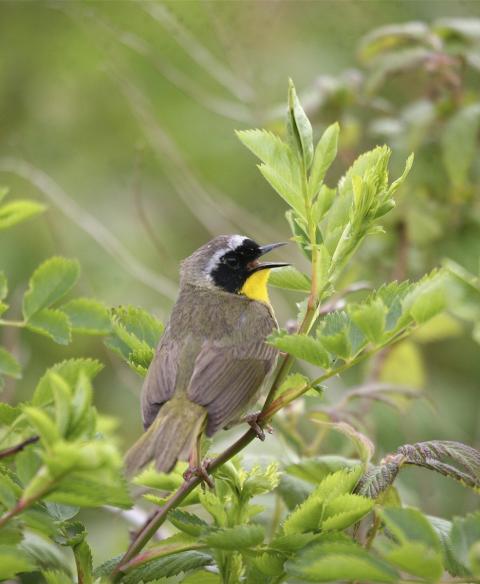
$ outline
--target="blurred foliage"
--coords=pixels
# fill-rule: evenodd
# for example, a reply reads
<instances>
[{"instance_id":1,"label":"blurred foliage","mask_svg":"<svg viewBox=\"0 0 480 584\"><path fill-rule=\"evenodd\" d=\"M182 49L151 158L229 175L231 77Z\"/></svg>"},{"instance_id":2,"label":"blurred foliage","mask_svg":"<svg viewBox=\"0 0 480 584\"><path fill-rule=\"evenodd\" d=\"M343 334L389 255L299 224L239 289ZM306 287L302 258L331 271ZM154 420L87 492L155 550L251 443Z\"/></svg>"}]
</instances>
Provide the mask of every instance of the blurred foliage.
<instances>
[{"instance_id":1,"label":"blurred foliage","mask_svg":"<svg viewBox=\"0 0 480 584\"><path fill-rule=\"evenodd\" d=\"M309 460L313 468L339 469L323 455L334 452L349 460L357 448L327 424L347 424L374 440L378 459L402 444L439 439L458 440L479 447L478 340L480 336L478 137L479 124L480 8L476 2L343 2L341 12L335 3L241 3L196 2L106 3L2 3L0 8L1 84L2 107L0 153L1 183L10 185L9 196L0 203L0 227L45 210L40 217L0 232L0 264L8 279L0 277L0 311L6 298L11 310L0 317L22 322L22 297L37 266L55 254L79 259L83 270L75 290L80 297L54 297L31 317L28 331L18 327L2 327L0 366L6 381L1 399L13 408L30 397L47 366L83 354L108 364L96 382L95 401L100 410L121 419L122 448L141 432L137 398L140 382L105 348L101 338L78 333L102 333L137 372L145 371L160 324L150 316L145 338L130 330L131 305L143 306L164 319L175 296L178 261L215 234L240 232L263 242L285 239L284 203L252 168L251 157L240 150L232 131L259 125L283 137L285 80L293 73L315 136L339 121L338 156L326 174L324 196L362 152L384 143L392 148L391 173L398 176L409 153L415 151L415 162L407 181L398 191L397 206L381 220L387 233L369 238L343 273L328 308L346 309L344 319L350 319L367 295L355 286L361 278L380 292L385 281L416 279L442 264L454 282L447 312L435 317L410 338L328 383L328 391L318 387L275 419L276 438L262 446L262 456L279 459L288 467ZM396 484L405 502L444 518L474 510L479 504L452 483L430 473L403 470ZM126 549L128 518L97 510L94 514L84 513L96 564ZM437 528L442 547L448 532L456 553L448 561L474 569L475 515ZM288 327L309 282L290 275L290 292L272 291L278 321ZM343 556L342 542L328 542L314 551L316 557ZM431 548L432 567L438 566L439 544L430 539L419 543L416 554ZM34 535L14 560L25 567L33 558L26 546L40 545ZM309 261L292 246L288 259L302 272ZM62 582L55 562L44 569L46 582ZM380 551L401 568L402 550L389 548ZM96 422L111 436L115 421L101 415ZM258 458L258 445L245 452L246 467ZM372 293L369 311L382 315L383 308ZM309 561L307 557L288 568L298 576ZM231 433L216 437L216 451L231 440ZM312 366L305 362L298 376L313 374ZM295 482L293 492L306 494L304 482ZM187 556L187 561L209 564L203 556ZM39 330L66 344L61 346L38 334ZM266 557L260 569L274 570ZM396 545L402 548L407 541L396 535ZM116 306L113 321L105 306ZM379 327L367 331L373 340ZM316 411L311 422L303 414ZM301 476L314 471L305 465ZM362 567L371 560L359 557Z\"/></svg>"}]
</instances>

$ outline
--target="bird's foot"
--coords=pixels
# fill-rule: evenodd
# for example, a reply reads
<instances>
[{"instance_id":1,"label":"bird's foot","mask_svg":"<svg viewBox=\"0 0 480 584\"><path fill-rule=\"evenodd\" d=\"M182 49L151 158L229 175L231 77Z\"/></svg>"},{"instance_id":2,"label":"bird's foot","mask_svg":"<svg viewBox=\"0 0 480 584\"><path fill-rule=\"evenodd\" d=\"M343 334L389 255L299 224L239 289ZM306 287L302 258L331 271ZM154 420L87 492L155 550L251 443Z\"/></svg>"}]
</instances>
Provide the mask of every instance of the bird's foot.
<instances>
[{"instance_id":1,"label":"bird's foot","mask_svg":"<svg viewBox=\"0 0 480 584\"><path fill-rule=\"evenodd\" d=\"M190 465L184 473L183 477L185 481L189 481L194 476L199 477L203 485L207 484L210 489L214 489L214 483L212 477L208 473L208 469L212 460L208 459L209 458L203 460L200 464L196 465Z\"/></svg>"},{"instance_id":2,"label":"bird's foot","mask_svg":"<svg viewBox=\"0 0 480 584\"><path fill-rule=\"evenodd\" d=\"M258 438L262 441L266 439L264 428L259 424L259 420L261 412L259 411L253 413L245 415L240 421L245 422L250 425L250 426L255 433ZM271 434L273 431L271 426L268 425L264 427L266 431Z\"/></svg>"}]
</instances>

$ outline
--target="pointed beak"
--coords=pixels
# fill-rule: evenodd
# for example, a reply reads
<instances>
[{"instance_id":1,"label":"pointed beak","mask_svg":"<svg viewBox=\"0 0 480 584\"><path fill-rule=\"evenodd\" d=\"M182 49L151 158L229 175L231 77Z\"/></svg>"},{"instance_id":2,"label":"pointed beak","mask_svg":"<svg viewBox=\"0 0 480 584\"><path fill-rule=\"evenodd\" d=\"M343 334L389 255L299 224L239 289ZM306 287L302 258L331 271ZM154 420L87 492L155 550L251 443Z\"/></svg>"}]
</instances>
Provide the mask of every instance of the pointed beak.
<instances>
[{"instance_id":1,"label":"pointed beak","mask_svg":"<svg viewBox=\"0 0 480 584\"><path fill-rule=\"evenodd\" d=\"M250 274L264 269L271 269L289 266L289 263L275 262L259 262L258 260L254 260L249 266L249 270ZM260 247L260 257L279 247L287 245L287 242L281 242L265 245Z\"/></svg>"}]
</instances>

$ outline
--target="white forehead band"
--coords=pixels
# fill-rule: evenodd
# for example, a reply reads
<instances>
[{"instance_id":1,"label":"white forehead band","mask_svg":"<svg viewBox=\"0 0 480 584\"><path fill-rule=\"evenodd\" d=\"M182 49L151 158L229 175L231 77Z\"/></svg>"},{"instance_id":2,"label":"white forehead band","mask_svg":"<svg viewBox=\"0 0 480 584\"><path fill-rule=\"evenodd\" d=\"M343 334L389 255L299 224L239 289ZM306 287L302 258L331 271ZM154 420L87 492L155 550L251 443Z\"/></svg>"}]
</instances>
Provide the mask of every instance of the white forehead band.
<instances>
[{"instance_id":1,"label":"white forehead band","mask_svg":"<svg viewBox=\"0 0 480 584\"><path fill-rule=\"evenodd\" d=\"M216 251L212 256L209 261L205 269L205 273L209 278L212 271L217 265L220 258L224 255L230 251L234 250L241 246L244 241L249 238L239 235L233 235L228 239L227 246L229 246Z\"/></svg>"}]
</instances>

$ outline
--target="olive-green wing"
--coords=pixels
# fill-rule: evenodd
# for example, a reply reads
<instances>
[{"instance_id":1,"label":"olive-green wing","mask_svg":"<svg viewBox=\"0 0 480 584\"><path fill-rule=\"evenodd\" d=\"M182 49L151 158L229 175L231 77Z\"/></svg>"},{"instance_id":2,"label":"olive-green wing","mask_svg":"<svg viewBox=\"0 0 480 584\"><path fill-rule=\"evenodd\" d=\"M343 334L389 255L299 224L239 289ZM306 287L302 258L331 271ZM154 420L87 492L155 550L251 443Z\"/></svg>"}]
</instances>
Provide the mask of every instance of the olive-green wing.
<instances>
[{"instance_id":1,"label":"olive-green wing","mask_svg":"<svg viewBox=\"0 0 480 584\"><path fill-rule=\"evenodd\" d=\"M274 348L261 341L239 346L220 346L208 343L201 350L196 360L193 373L187 393L190 400L205 407L208 412L208 419L206 431L207 436L213 435L217 430L226 426L249 406L262 384L265 378L275 364L277 352Z\"/></svg>"},{"instance_id":2,"label":"olive-green wing","mask_svg":"<svg viewBox=\"0 0 480 584\"><path fill-rule=\"evenodd\" d=\"M177 342L165 335L158 347L155 355L149 367L142 389L141 405L142 407L142 416L145 430L151 425L158 413L161 406L172 397L175 390L175 385L177 373L179 348Z\"/></svg>"}]
</instances>

